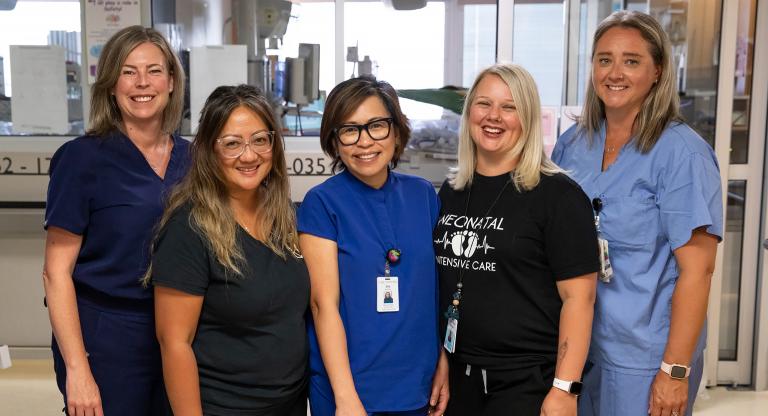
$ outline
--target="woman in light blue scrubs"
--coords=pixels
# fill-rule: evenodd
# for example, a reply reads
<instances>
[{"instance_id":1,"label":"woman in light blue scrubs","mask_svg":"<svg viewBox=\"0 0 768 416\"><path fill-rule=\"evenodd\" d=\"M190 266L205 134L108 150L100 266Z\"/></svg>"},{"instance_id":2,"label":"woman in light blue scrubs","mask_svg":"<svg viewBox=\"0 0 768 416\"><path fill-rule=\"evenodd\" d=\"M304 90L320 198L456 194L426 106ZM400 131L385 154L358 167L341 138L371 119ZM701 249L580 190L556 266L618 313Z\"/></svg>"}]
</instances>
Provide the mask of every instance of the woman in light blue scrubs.
<instances>
[{"instance_id":1,"label":"woman in light blue scrubs","mask_svg":"<svg viewBox=\"0 0 768 416\"><path fill-rule=\"evenodd\" d=\"M333 171L341 167L341 172L309 191L298 210L299 241L310 275L313 322L310 326L310 407L313 416L372 415L424 416L429 411L441 416L447 403L447 358L440 351L438 336L437 272L431 236L439 211L439 202L433 186L425 179L393 172L410 136L409 122L401 111L396 92L388 83L369 77L360 77L345 81L335 87L328 96L321 126L321 147L333 160Z\"/></svg>"},{"instance_id":2,"label":"woman in light blue scrubs","mask_svg":"<svg viewBox=\"0 0 768 416\"><path fill-rule=\"evenodd\" d=\"M561 136L551 158L569 172L592 200L597 222L603 261L598 287L591 346L579 409L579 415L690 415L702 375L707 303L717 244L723 233L721 189L718 165L712 148L681 119L669 39L660 26L652 17L642 13L622 11L611 15L600 24L594 35L591 79L583 112L577 124Z\"/></svg>"}]
</instances>

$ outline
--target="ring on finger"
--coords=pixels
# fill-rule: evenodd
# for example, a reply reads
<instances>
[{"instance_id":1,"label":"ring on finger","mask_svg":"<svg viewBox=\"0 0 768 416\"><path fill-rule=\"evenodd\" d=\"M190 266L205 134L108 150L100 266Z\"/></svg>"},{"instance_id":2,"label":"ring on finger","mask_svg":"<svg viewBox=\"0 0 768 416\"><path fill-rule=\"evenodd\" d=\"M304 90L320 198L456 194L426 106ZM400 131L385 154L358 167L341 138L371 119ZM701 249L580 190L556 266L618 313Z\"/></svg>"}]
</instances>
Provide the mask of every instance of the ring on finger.
<instances>
[{"instance_id":1,"label":"ring on finger","mask_svg":"<svg viewBox=\"0 0 768 416\"><path fill-rule=\"evenodd\" d=\"M671 416L680 416L680 413L676 410L675 410L671 412Z\"/></svg>"}]
</instances>

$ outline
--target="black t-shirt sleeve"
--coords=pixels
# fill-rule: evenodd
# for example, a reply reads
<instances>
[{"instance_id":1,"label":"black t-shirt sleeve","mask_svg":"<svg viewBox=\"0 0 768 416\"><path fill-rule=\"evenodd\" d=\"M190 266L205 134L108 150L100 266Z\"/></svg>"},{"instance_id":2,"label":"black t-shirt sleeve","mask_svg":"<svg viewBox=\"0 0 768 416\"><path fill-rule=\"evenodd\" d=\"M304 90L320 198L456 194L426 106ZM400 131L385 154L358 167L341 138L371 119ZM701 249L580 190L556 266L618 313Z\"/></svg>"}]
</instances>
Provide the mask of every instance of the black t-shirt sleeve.
<instances>
[{"instance_id":1,"label":"black t-shirt sleeve","mask_svg":"<svg viewBox=\"0 0 768 416\"><path fill-rule=\"evenodd\" d=\"M599 259L596 228L595 230L593 213L587 196L574 184L559 195L554 203L549 206L550 214L545 231L546 256L557 281L599 271Z\"/></svg>"},{"instance_id":2,"label":"black t-shirt sleeve","mask_svg":"<svg viewBox=\"0 0 768 416\"><path fill-rule=\"evenodd\" d=\"M152 263L152 273L151 280L152 284L176 289L194 295L205 295L209 284L210 274L209 251L198 233L190 226L189 210L179 210L168 222L162 231L155 245Z\"/></svg>"}]
</instances>

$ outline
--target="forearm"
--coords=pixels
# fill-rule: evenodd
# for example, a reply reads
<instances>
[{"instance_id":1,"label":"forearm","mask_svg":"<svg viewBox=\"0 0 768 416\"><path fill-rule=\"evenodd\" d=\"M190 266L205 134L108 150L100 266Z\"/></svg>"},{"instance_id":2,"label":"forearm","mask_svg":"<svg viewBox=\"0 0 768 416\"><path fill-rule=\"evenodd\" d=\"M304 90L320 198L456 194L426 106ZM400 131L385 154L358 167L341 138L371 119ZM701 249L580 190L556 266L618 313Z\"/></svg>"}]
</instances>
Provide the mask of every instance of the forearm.
<instances>
[{"instance_id":1,"label":"forearm","mask_svg":"<svg viewBox=\"0 0 768 416\"><path fill-rule=\"evenodd\" d=\"M202 415L198 370L192 346L184 342L166 342L161 344L162 365L165 385L169 400L174 414L181 415Z\"/></svg>"},{"instance_id":2,"label":"forearm","mask_svg":"<svg viewBox=\"0 0 768 416\"><path fill-rule=\"evenodd\" d=\"M711 274L706 273L688 272L682 270L675 287L672 299L669 339L664 354L664 361L671 364L673 363L685 365L689 365L691 360L706 317L711 278Z\"/></svg>"},{"instance_id":3,"label":"forearm","mask_svg":"<svg viewBox=\"0 0 768 416\"><path fill-rule=\"evenodd\" d=\"M90 371L83 339L73 281L71 276L57 275L50 275L47 271L43 271L43 280L51 325L57 344L65 363L68 373L86 370Z\"/></svg>"},{"instance_id":4,"label":"forearm","mask_svg":"<svg viewBox=\"0 0 768 416\"><path fill-rule=\"evenodd\" d=\"M585 298L573 297L565 300L561 308L557 360L555 374L558 379L573 381L580 380L589 348L594 309L594 303Z\"/></svg>"},{"instance_id":5,"label":"forearm","mask_svg":"<svg viewBox=\"0 0 768 416\"><path fill-rule=\"evenodd\" d=\"M341 406L342 404L359 400L354 384L349 359L346 334L338 309L329 306L323 307L313 308L313 315L322 358L332 386L337 406Z\"/></svg>"}]
</instances>

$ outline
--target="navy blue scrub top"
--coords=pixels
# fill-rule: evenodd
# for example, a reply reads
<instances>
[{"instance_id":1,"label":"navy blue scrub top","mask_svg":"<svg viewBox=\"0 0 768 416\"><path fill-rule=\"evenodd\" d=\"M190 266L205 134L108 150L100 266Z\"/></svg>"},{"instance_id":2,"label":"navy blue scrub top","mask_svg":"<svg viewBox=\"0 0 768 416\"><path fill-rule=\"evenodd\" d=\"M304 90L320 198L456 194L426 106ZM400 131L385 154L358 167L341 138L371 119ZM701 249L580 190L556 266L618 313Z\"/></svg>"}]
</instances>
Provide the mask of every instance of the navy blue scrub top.
<instances>
[{"instance_id":1,"label":"navy blue scrub top","mask_svg":"<svg viewBox=\"0 0 768 416\"><path fill-rule=\"evenodd\" d=\"M145 314L152 314L152 289L142 287L140 280L148 266L151 242L155 225L162 214L164 200L170 189L186 174L189 164L189 142L176 135L164 179L157 175L139 150L127 136L118 131L105 137L83 136L66 143L58 149L51 160L50 173L44 228L56 226L83 237L82 245L73 272L73 277L78 300L103 309Z\"/></svg>"}]
</instances>

